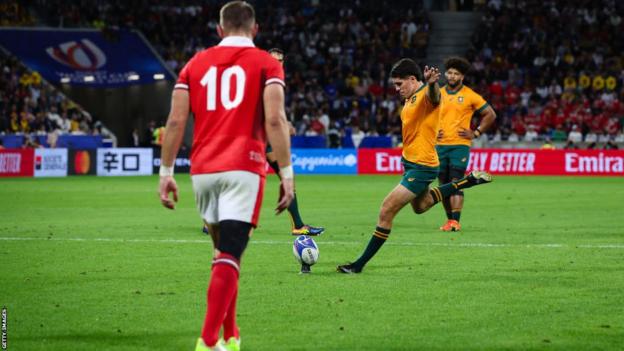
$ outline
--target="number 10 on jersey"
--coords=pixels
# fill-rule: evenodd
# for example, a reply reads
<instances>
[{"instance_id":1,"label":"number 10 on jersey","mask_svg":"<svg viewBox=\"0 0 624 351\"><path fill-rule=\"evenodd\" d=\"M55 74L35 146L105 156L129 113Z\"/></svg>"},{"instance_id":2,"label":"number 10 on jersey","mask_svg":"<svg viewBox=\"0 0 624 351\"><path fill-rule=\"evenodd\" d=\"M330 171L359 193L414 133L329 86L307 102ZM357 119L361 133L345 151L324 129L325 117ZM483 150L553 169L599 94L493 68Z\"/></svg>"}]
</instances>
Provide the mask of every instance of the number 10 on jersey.
<instances>
[{"instance_id":1,"label":"number 10 on jersey","mask_svg":"<svg viewBox=\"0 0 624 351\"><path fill-rule=\"evenodd\" d=\"M221 104L227 111L237 107L241 103L243 99L245 82L246 78L244 70L240 66L236 65L227 68L220 73L220 100ZM207 111L215 111L217 102L217 85L218 71L216 66L211 66L204 75L200 82L202 86L207 88ZM231 81L233 77L236 79L236 89L233 100L230 93Z\"/></svg>"}]
</instances>

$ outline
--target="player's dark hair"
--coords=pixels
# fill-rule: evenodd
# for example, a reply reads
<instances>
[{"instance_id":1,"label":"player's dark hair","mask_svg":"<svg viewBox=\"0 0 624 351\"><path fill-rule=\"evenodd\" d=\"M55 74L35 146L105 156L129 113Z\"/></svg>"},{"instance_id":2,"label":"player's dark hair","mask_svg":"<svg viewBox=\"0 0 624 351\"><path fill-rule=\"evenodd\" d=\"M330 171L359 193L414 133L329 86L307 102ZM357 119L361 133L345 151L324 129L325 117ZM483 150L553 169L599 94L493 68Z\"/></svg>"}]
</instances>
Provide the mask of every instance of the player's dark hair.
<instances>
[{"instance_id":1,"label":"player's dark hair","mask_svg":"<svg viewBox=\"0 0 624 351\"><path fill-rule=\"evenodd\" d=\"M281 55L282 59L281 61L282 63L285 59L285 56L284 51L278 48L272 48L268 50L269 55L270 54L276 54Z\"/></svg>"},{"instance_id":2,"label":"player's dark hair","mask_svg":"<svg viewBox=\"0 0 624 351\"><path fill-rule=\"evenodd\" d=\"M391 78L406 78L410 76L415 76L417 80L422 81L423 79L423 75L421 70L417 63L413 59L403 58L394 64L391 69L390 74Z\"/></svg>"},{"instance_id":3,"label":"player's dark hair","mask_svg":"<svg viewBox=\"0 0 624 351\"><path fill-rule=\"evenodd\" d=\"M458 70L462 75L466 75L470 70L471 66L469 62L465 59L461 57L449 57L445 62L445 69L447 70L452 68Z\"/></svg>"},{"instance_id":4,"label":"player's dark hair","mask_svg":"<svg viewBox=\"0 0 624 351\"><path fill-rule=\"evenodd\" d=\"M255 22L255 11L252 5L251 5L245 1L231 1L223 6L220 11L220 23L221 27L227 30L240 30L238 29L251 30Z\"/></svg>"},{"instance_id":5,"label":"player's dark hair","mask_svg":"<svg viewBox=\"0 0 624 351\"><path fill-rule=\"evenodd\" d=\"M268 53L273 54L271 53L275 53L279 54L284 55L284 54L283 50L282 50L278 48L272 48L268 50Z\"/></svg>"}]
</instances>

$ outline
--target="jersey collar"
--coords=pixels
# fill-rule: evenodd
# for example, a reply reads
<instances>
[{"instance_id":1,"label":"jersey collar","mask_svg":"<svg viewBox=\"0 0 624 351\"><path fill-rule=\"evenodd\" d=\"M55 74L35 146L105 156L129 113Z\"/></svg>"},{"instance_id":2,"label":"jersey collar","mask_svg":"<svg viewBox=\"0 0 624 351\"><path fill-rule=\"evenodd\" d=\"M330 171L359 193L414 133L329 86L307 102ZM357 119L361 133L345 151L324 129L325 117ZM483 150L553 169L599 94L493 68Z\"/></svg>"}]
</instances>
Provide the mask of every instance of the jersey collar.
<instances>
[{"instance_id":1,"label":"jersey collar","mask_svg":"<svg viewBox=\"0 0 624 351\"><path fill-rule=\"evenodd\" d=\"M463 87L463 83L462 83L457 90L453 91L450 91L449 88L448 83L445 88L447 93L447 94L452 95L456 94L460 91L461 91L464 86Z\"/></svg>"},{"instance_id":2,"label":"jersey collar","mask_svg":"<svg viewBox=\"0 0 624 351\"><path fill-rule=\"evenodd\" d=\"M412 102L413 102L416 100L412 101L415 96L418 92L422 90L428 85L427 83L423 83L423 85L419 88L407 99L405 100L408 100Z\"/></svg>"},{"instance_id":3,"label":"jersey collar","mask_svg":"<svg viewBox=\"0 0 624 351\"><path fill-rule=\"evenodd\" d=\"M255 47L253 41L249 38L241 36L229 36L222 39L218 46L239 47Z\"/></svg>"}]
</instances>

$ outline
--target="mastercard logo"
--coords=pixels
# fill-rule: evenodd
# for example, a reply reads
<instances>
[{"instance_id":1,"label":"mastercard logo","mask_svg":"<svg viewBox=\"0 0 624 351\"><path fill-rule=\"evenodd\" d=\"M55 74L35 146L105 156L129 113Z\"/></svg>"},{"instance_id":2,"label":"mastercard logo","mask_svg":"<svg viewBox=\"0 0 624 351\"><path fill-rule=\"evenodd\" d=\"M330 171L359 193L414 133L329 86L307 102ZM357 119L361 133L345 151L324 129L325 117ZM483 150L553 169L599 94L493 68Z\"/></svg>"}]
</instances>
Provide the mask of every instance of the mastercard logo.
<instances>
[{"instance_id":1,"label":"mastercard logo","mask_svg":"<svg viewBox=\"0 0 624 351\"><path fill-rule=\"evenodd\" d=\"M79 151L75 153L74 166L76 174L87 174L89 171L91 163L90 155L88 151Z\"/></svg>"}]
</instances>

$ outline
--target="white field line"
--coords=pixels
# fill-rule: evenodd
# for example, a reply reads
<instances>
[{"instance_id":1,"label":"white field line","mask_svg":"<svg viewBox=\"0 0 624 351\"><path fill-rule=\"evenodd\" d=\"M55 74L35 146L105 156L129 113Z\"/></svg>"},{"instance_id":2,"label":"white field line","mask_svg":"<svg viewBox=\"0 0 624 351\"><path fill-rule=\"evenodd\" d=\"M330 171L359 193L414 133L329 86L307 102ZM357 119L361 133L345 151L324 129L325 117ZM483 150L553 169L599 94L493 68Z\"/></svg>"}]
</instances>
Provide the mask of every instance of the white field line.
<instances>
[{"instance_id":1,"label":"white field line","mask_svg":"<svg viewBox=\"0 0 624 351\"><path fill-rule=\"evenodd\" d=\"M415 242L389 242L385 245L396 246L446 247L473 248L556 248L605 249L624 249L624 244L540 244L519 244L485 243L437 243ZM203 240L177 239L132 239L110 238L60 238L34 237L0 237L0 241L43 241L66 242L100 242L123 243L153 243L176 244L213 244L207 238ZM263 240L252 240L251 245L291 245L291 241ZM325 241L320 238L316 240L323 245L363 245L363 242L355 242Z\"/></svg>"}]
</instances>

